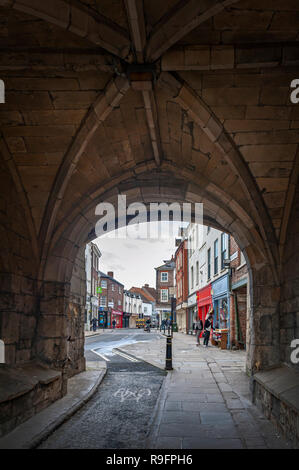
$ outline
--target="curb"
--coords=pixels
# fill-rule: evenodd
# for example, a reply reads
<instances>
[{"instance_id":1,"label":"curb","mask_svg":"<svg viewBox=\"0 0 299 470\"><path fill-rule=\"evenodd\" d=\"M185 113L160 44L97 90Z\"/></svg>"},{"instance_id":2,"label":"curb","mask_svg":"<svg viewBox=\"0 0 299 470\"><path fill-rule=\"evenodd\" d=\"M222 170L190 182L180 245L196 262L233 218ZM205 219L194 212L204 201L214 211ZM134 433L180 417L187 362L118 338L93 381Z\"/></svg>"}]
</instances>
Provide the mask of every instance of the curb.
<instances>
[{"instance_id":1,"label":"curb","mask_svg":"<svg viewBox=\"0 0 299 470\"><path fill-rule=\"evenodd\" d=\"M154 444L157 440L157 437L161 421L161 418L165 403L166 399L169 381L171 380L171 376L173 371L167 371L167 375L166 375L160 390L155 407L153 413L152 419L151 419L149 431L146 437L146 449L155 449Z\"/></svg>"},{"instance_id":2,"label":"curb","mask_svg":"<svg viewBox=\"0 0 299 470\"><path fill-rule=\"evenodd\" d=\"M67 401L72 401L72 394L70 393L51 404L51 405L27 420L12 431L0 439L0 449L34 449L51 434L75 413L85 404L86 404L95 393L105 376L107 371L107 367L100 370L87 370L75 377L85 374L91 375L95 372L99 372L98 376L91 387L83 398L75 398L75 403L71 403L68 405ZM66 409L59 414L59 407L63 405ZM55 407L56 409L56 415L58 409L58 416L51 419L51 414L55 414ZM62 403L63 399L66 404Z\"/></svg>"}]
</instances>

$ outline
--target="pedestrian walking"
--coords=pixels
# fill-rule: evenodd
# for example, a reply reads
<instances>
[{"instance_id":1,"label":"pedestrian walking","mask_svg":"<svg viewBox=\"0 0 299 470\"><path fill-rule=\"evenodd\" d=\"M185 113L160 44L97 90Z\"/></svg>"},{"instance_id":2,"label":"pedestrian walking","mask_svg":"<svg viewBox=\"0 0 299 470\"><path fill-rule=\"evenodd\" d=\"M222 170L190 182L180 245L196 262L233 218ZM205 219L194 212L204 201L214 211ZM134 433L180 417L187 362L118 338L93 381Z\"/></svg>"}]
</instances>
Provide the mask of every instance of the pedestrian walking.
<instances>
[{"instance_id":1,"label":"pedestrian walking","mask_svg":"<svg viewBox=\"0 0 299 470\"><path fill-rule=\"evenodd\" d=\"M201 319L199 317L199 319L195 324L196 342L196 346L199 346L200 344L200 336L203 330L203 323Z\"/></svg>"},{"instance_id":2,"label":"pedestrian walking","mask_svg":"<svg viewBox=\"0 0 299 470\"><path fill-rule=\"evenodd\" d=\"M165 335L166 320L164 318L161 323L160 330L161 331L163 329Z\"/></svg>"},{"instance_id":3,"label":"pedestrian walking","mask_svg":"<svg viewBox=\"0 0 299 470\"><path fill-rule=\"evenodd\" d=\"M204 325L204 346L207 347L208 347L209 340L211 331L211 329L215 329L213 326L212 322L213 320L213 309L210 309L206 317Z\"/></svg>"},{"instance_id":4,"label":"pedestrian walking","mask_svg":"<svg viewBox=\"0 0 299 470\"><path fill-rule=\"evenodd\" d=\"M112 322L113 329L115 329L116 322L114 319Z\"/></svg>"},{"instance_id":5,"label":"pedestrian walking","mask_svg":"<svg viewBox=\"0 0 299 470\"><path fill-rule=\"evenodd\" d=\"M97 322L95 318L93 318L92 321L92 325L93 331L96 331L97 327Z\"/></svg>"}]
</instances>

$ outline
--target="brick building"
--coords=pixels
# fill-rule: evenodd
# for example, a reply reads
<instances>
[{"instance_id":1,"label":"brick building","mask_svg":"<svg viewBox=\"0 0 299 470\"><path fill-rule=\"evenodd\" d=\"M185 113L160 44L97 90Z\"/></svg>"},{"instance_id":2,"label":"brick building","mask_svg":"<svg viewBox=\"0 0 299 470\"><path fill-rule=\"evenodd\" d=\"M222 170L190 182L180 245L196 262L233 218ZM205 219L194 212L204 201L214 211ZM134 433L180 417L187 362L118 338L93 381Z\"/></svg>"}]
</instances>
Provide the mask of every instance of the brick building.
<instances>
[{"instance_id":1,"label":"brick building","mask_svg":"<svg viewBox=\"0 0 299 470\"><path fill-rule=\"evenodd\" d=\"M112 328L114 320L116 323L115 328L122 328L123 324L123 299L124 285L115 279L114 278L114 274L112 271L108 271L107 274L100 272L100 282L101 292L99 295L99 319L100 325L102 325L106 328Z\"/></svg>"},{"instance_id":2,"label":"brick building","mask_svg":"<svg viewBox=\"0 0 299 470\"><path fill-rule=\"evenodd\" d=\"M179 245L175 253L175 260L176 268L175 272L176 286L176 320L179 332L186 332L187 326L187 312L188 290L188 241L183 239L178 240Z\"/></svg>"},{"instance_id":3,"label":"brick building","mask_svg":"<svg viewBox=\"0 0 299 470\"><path fill-rule=\"evenodd\" d=\"M246 348L247 330L247 320L248 316L247 314L249 306L249 291L248 287L249 283L248 276L248 270L245 258L233 237L230 237L230 246L229 250L230 254L231 280L230 320L230 325L231 347L236 347L244 349Z\"/></svg>"},{"instance_id":4,"label":"brick building","mask_svg":"<svg viewBox=\"0 0 299 470\"><path fill-rule=\"evenodd\" d=\"M156 315L158 316L160 325L162 320L170 318L171 314L171 298L175 296L175 260L173 256L170 260L164 260L164 264L156 268L156 291L157 295L156 300Z\"/></svg>"}]
</instances>

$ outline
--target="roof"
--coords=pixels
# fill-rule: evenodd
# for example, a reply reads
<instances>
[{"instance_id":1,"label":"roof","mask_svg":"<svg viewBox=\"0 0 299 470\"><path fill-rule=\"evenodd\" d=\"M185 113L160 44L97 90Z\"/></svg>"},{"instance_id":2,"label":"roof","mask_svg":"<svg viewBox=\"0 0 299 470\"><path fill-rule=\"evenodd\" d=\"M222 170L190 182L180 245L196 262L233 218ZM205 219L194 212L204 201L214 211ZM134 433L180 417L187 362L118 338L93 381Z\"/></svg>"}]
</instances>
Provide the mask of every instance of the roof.
<instances>
[{"instance_id":1,"label":"roof","mask_svg":"<svg viewBox=\"0 0 299 470\"><path fill-rule=\"evenodd\" d=\"M125 286L114 278L103 272L99 271L98 270L98 274L99 274L101 278L106 278L113 281L123 287Z\"/></svg>"},{"instance_id":2,"label":"roof","mask_svg":"<svg viewBox=\"0 0 299 470\"><path fill-rule=\"evenodd\" d=\"M142 288L136 287L130 287L132 288L128 290L131 292L135 292L133 293L139 294L144 302L154 302L155 300L156 299Z\"/></svg>"},{"instance_id":3,"label":"roof","mask_svg":"<svg viewBox=\"0 0 299 470\"><path fill-rule=\"evenodd\" d=\"M157 294L156 289L153 287L147 286L143 286L142 288L144 292L146 292L151 295L151 297L155 300L156 300Z\"/></svg>"},{"instance_id":4,"label":"roof","mask_svg":"<svg viewBox=\"0 0 299 470\"><path fill-rule=\"evenodd\" d=\"M164 262L165 264L155 268L155 270L165 269L166 270L170 270L175 268L175 260L173 259L171 260L165 260Z\"/></svg>"}]
</instances>

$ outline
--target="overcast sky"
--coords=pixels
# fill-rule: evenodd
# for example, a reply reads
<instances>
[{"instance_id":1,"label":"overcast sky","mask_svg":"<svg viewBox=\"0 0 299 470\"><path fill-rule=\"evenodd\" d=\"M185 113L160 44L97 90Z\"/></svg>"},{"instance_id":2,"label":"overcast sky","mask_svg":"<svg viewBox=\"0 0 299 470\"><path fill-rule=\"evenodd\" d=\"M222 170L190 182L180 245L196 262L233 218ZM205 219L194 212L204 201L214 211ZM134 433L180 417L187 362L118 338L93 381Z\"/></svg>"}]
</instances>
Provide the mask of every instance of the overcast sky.
<instances>
[{"instance_id":1,"label":"overcast sky","mask_svg":"<svg viewBox=\"0 0 299 470\"><path fill-rule=\"evenodd\" d=\"M100 270L104 272L113 271L115 279L124 284L126 289L130 289L133 286L141 287L147 282L151 287L155 287L156 280L155 275L155 268L163 264L163 260L170 259L176 250L175 243L175 239L178 233L178 224L171 223L171 228L163 224L160 239L156 238L158 228L157 224L143 224L138 233L136 231L138 227L132 228L132 232L127 233L127 238L111 238L111 236L125 236L125 228L110 234L110 237L103 236L94 240L101 251L102 255L99 261L100 265ZM151 238L143 238L137 239L138 236L145 236L145 225L150 231Z\"/></svg>"}]
</instances>

